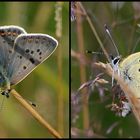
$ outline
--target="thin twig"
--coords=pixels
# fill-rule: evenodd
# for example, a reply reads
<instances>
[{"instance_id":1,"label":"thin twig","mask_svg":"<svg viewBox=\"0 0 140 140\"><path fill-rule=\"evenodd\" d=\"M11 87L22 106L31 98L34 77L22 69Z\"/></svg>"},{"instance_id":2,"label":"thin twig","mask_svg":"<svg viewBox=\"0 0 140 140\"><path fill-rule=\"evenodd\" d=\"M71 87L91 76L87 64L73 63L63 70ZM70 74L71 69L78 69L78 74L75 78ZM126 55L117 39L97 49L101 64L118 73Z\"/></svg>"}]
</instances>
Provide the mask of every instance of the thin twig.
<instances>
[{"instance_id":1,"label":"thin twig","mask_svg":"<svg viewBox=\"0 0 140 140\"><path fill-rule=\"evenodd\" d=\"M104 46L101 40L100 39L99 35L98 35L94 26L91 20L86 11L81 2L78 2L78 3L83 11L83 13L84 13L91 28L93 33L94 33L95 36L99 44L105 55L108 60L109 63L110 61L110 59L108 54L107 51L106 51Z\"/></svg>"},{"instance_id":2,"label":"thin twig","mask_svg":"<svg viewBox=\"0 0 140 140\"><path fill-rule=\"evenodd\" d=\"M61 45L62 35L62 16L63 4L65 3L61 2L56 2L55 18L56 24L56 36L59 43L59 46L57 52L58 53L57 56L58 73L58 77L59 81L62 81L63 77L63 55L62 55L63 53ZM64 133L64 107L63 96L64 92L63 87L61 82L58 82L58 92L59 90L58 99L58 119L57 117L58 121L58 128L59 134L60 132L62 136Z\"/></svg>"},{"instance_id":3,"label":"thin twig","mask_svg":"<svg viewBox=\"0 0 140 140\"><path fill-rule=\"evenodd\" d=\"M78 13L76 13L77 17L76 15L77 19L76 21L77 25L76 23L77 27L76 25L77 33L77 41L78 49L81 55L84 55L85 50L84 49L84 43L83 28L82 24L81 15ZM88 129L89 127L89 110L87 102L88 102L88 98L87 98L86 94L84 94L83 97L83 103L84 101L83 108L83 125L84 129ZM79 69L80 76L80 80L81 84L85 82L86 80L87 82L86 77L86 70L85 66L80 63L79 62L80 70ZM82 93L87 93L87 89L85 89L81 91L84 92ZM80 10L80 6L78 5L77 4L77 9Z\"/></svg>"}]
</instances>

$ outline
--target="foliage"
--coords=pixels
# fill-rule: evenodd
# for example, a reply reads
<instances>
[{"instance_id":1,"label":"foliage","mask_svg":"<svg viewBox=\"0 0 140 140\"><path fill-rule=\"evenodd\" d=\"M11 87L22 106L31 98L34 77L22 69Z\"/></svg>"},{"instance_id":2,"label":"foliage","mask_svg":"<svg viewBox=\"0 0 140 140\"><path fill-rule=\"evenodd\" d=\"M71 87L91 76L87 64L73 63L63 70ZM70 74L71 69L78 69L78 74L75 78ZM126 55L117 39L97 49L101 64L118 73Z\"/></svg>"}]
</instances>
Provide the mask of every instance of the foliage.
<instances>
[{"instance_id":1,"label":"foliage","mask_svg":"<svg viewBox=\"0 0 140 140\"><path fill-rule=\"evenodd\" d=\"M102 54L102 50L100 46L96 36L93 32L89 23L88 19L80 6L76 2L71 5L73 19L71 29L71 44L72 48L71 53L71 82L72 100L71 104L72 110L71 114L72 118L72 124L71 133L72 137L94 137L99 138L103 137L112 138L136 138L140 137L138 124L133 114L132 113L125 117L120 117L115 115L108 106L112 103L113 99L113 93L111 83L111 78L104 74L101 76L101 80L105 80L107 82L99 82L97 78L102 71L95 66L94 63L100 61L105 63L109 60ZM117 53L110 39L105 31L104 25L107 24L112 35L118 50L122 58L127 56L132 53L140 51L139 44L139 39L140 29L139 27L140 17L139 13L140 9L140 2L81 2L88 15L103 45L109 55L117 56ZM93 54L87 54L86 50L97 52ZM79 16L80 18L78 22Z\"/></svg>"}]
</instances>

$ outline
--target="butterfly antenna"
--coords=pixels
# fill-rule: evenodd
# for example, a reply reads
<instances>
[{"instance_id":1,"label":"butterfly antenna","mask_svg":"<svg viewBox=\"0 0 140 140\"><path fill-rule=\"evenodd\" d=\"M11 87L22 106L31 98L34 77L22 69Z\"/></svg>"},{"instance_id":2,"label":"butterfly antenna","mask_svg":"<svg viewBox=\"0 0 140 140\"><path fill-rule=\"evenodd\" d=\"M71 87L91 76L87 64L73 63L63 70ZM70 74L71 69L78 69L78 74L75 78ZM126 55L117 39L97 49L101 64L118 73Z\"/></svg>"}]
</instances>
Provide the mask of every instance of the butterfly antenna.
<instances>
[{"instance_id":1,"label":"butterfly antenna","mask_svg":"<svg viewBox=\"0 0 140 140\"><path fill-rule=\"evenodd\" d=\"M86 50L86 53L95 54L103 54L103 52L93 52L95 51Z\"/></svg>"},{"instance_id":2,"label":"butterfly antenna","mask_svg":"<svg viewBox=\"0 0 140 140\"><path fill-rule=\"evenodd\" d=\"M114 41L108 28L106 24L104 25L105 29L105 30L111 40L111 42L112 42L114 46L118 56L119 56L118 48L117 47Z\"/></svg>"}]
</instances>

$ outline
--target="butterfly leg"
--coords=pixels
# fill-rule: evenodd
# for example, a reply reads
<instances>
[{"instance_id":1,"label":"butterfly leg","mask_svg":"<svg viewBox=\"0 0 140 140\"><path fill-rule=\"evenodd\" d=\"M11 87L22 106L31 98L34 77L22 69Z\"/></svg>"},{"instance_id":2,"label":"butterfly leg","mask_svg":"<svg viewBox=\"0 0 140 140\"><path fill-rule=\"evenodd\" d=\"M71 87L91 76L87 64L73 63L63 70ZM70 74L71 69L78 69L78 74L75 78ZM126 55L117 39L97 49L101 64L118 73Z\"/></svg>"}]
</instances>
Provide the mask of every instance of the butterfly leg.
<instances>
[{"instance_id":1,"label":"butterfly leg","mask_svg":"<svg viewBox=\"0 0 140 140\"><path fill-rule=\"evenodd\" d=\"M112 86L113 88L114 80L114 71L113 69L112 80Z\"/></svg>"}]
</instances>

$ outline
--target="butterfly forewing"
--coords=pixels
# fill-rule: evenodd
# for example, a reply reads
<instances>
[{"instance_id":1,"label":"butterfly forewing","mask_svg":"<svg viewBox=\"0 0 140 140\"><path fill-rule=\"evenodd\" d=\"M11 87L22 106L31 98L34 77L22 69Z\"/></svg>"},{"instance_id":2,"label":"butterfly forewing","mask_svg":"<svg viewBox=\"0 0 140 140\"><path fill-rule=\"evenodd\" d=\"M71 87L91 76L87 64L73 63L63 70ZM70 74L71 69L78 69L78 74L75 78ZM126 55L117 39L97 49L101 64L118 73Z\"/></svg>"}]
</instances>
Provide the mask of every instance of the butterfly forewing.
<instances>
[{"instance_id":1,"label":"butterfly forewing","mask_svg":"<svg viewBox=\"0 0 140 140\"><path fill-rule=\"evenodd\" d=\"M4 26L0 27L0 64L3 68L4 69L6 70L10 62L12 56L14 52L13 49L14 42L18 35L19 36L21 34L26 34L25 30L24 29L17 26Z\"/></svg>"},{"instance_id":2,"label":"butterfly forewing","mask_svg":"<svg viewBox=\"0 0 140 140\"><path fill-rule=\"evenodd\" d=\"M37 66L50 56L56 48L57 46L57 41L52 37L48 35L42 34L27 34L25 35L19 35L16 39L14 45L14 52L15 52L12 58L12 61L9 68L9 75L11 83L11 85L14 85L21 81L24 78Z\"/></svg>"}]
</instances>

